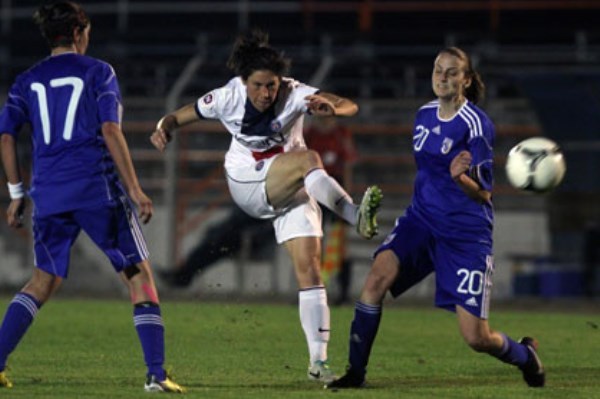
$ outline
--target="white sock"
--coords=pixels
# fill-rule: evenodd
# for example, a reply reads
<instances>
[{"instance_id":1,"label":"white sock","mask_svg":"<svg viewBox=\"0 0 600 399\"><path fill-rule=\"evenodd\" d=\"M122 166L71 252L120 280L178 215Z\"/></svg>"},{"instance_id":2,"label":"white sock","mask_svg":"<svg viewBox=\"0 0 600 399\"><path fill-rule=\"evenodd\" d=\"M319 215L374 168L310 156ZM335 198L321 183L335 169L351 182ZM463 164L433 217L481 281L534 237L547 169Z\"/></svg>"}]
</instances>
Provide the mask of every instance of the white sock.
<instances>
[{"instance_id":1,"label":"white sock","mask_svg":"<svg viewBox=\"0 0 600 399\"><path fill-rule=\"evenodd\" d=\"M336 180L331 177L321 168L316 168L308 172L304 179L305 189L309 195L328 208L352 225L356 225L357 221L357 205L355 205L349 195L339 184Z\"/></svg>"},{"instance_id":2,"label":"white sock","mask_svg":"<svg viewBox=\"0 0 600 399\"><path fill-rule=\"evenodd\" d=\"M319 360L323 361L327 360L327 349L330 333L330 313L327 301L327 295L324 287L312 287L299 292L299 311L301 324L307 340L309 351L310 365Z\"/></svg>"}]
</instances>

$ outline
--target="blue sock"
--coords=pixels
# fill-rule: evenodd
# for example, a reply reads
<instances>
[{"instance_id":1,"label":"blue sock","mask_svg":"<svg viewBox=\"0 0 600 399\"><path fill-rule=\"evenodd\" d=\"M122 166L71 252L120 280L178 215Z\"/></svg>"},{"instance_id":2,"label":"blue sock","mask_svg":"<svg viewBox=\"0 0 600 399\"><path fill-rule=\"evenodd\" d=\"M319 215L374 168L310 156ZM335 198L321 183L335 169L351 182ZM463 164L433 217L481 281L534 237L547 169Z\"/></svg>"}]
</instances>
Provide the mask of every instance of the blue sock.
<instances>
[{"instance_id":1,"label":"blue sock","mask_svg":"<svg viewBox=\"0 0 600 399\"><path fill-rule=\"evenodd\" d=\"M151 302L145 302L140 304L136 304L134 308L134 323L143 350L145 362L148 368L148 375L155 375L159 381L163 381L166 377L166 373L163 368L164 360L164 329L159 305Z\"/></svg>"},{"instance_id":2,"label":"blue sock","mask_svg":"<svg viewBox=\"0 0 600 399\"><path fill-rule=\"evenodd\" d=\"M527 348L523 345L516 342L504 334L500 333L504 340L502 351L498 355L493 355L503 362L518 366L523 366L527 361L529 357L529 352Z\"/></svg>"},{"instance_id":3,"label":"blue sock","mask_svg":"<svg viewBox=\"0 0 600 399\"><path fill-rule=\"evenodd\" d=\"M6 362L8 357L16 347L29 328L37 312L41 308L41 303L32 296L22 292L18 292L9 305L0 328L0 371L4 370L6 366Z\"/></svg>"},{"instance_id":4,"label":"blue sock","mask_svg":"<svg viewBox=\"0 0 600 399\"><path fill-rule=\"evenodd\" d=\"M376 336L380 322L382 309L380 305L370 305L357 301L355 307L355 315L351 327L349 349L349 362L351 371L358 376L364 377L372 346Z\"/></svg>"}]
</instances>

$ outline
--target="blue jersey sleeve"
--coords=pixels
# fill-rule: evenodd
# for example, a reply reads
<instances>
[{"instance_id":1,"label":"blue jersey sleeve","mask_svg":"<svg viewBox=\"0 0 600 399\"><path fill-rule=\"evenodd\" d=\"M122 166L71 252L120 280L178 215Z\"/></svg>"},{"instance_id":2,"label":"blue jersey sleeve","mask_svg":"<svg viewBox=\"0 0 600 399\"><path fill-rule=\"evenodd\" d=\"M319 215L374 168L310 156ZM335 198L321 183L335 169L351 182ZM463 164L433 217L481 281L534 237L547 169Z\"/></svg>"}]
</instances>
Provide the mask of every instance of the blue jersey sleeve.
<instances>
[{"instance_id":1,"label":"blue jersey sleeve","mask_svg":"<svg viewBox=\"0 0 600 399\"><path fill-rule=\"evenodd\" d=\"M26 101L21 93L19 83L14 83L9 92L7 100L0 114L0 134L7 133L13 136L17 136L22 126L29 121L28 110Z\"/></svg>"},{"instance_id":2,"label":"blue jersey sleeve","mask_svg":"<svg viewBox=\"0 0 600 399\"><path fill-rule=\"evenodd\" d=\"M101 123L108 122L115 122L120 124L122 115L121 96L117 77L112 67L108 63L100 62L97 67L93 68L91 72L95 78L95 82L94 89L98 106L99 118Z\"/></svg>"},{"instance_id":3,"label":"blue jersey sleeve","mask_svg":"<svg viewBox=\"0 0 600 399\"><path fill-rule=\"evenodd\" d=\"M472 137L468 144L468 149L472 156L472 165L470 174L480 185L486 191L492 191L493 183L493 158L494 128L490 120L485 120L482 124L482 134Z\"/></svg>"}]
</instances>

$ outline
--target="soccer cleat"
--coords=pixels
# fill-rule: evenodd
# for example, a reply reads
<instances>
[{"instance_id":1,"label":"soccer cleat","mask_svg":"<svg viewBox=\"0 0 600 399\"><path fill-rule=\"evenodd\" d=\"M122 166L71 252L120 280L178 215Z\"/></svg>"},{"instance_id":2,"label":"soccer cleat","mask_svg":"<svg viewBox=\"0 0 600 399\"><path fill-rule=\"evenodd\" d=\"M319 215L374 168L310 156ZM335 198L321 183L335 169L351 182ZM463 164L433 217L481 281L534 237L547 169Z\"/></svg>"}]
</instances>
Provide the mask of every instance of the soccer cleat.
<instances>
[{"instance_id":1,"label":"soccer cleat","mask_svg":"<svg viewBox=\"0 0 600 399\"><path fill-rule=\"evenodd\" d=\"M310 366L309 366L307 374L309 379L322 382L326 384L334 380L336 377L335 373L331 370L327 361L316 361Z\"/></svg>"},{"instance_id":2,"label":"soccer cleat","mask_svg":"<svg viewBox=\"0 0 600 399\"><path fill-rule=\"evenodd\" d=\"M360 205L358 209L356 229L359 235L367 239L371 239L378 234L378 227L376 219L376 215L383 196L380 188L376 186L369 186L364 194Z\"/></svg>"},{"instance_id":3,"label":"soccer cleat","mask_svg":"<svg viewBox=\"0 0 600 399\"><path fill-rule=\"evenodd\" d=\"M0 388L12 388L13 385L11 381L7 378L6 373L7 372L3 371L1 372L0 373Z\"/></svg>"},{"instance_id":4,"label":"soccer cleat","mask_svg":"<svg viewBox=\"0 0 600 399\"><path fill-rule=\"evenodd\" d=\"M357 388L361 388L365 386L365 377L352 372L352 370L348 369L345 375L326 384L325 387L327 389L340 389Z\"/></svg>"},{"instance_id":5,"label":"soccer cleat","mask_svg":"<svg viewBox=\"0 0 600 399\"><path fill-rule=\"evenodd\" d=\"M147 379L144 388L146 392L153 392L176 393L184 393L187 391L183 387L176 383L168 376L163 381L159 381L154 375L150 375Z\"/></svg>"},{"instance_id":6,"label":"soccer cleat","mask_svg":"<svg viewBox=\"0 0 600 399\"><path fill-rule=\"evenodd\" d=\"M522 366L520 367L525 381L531 387L543 387L545 384L545 371L541 361L537 354L538 342L534 338L528 337L524 337L518 342L523 345L528 349L529 355L528 361Z\"/></svg>"}]
</instances>

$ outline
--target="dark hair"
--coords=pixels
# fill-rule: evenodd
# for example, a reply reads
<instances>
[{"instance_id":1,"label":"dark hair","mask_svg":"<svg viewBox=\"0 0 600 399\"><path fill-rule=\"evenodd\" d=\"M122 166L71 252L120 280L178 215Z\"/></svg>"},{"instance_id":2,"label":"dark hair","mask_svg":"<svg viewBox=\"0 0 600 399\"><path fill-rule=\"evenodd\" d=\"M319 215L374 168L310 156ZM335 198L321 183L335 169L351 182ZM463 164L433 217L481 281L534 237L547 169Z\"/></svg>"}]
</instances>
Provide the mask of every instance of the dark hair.
<instances>
[{"instance_id":1,"label":"dark hair","mask_svg":"<svg viewBox=\"0 0 600 399\"><path fill-rule=\"evenodd\" d=\"M230 69L245 80L254 72L260 70L268 70L281 77L287 74L290 66L290 60L284 57L283 53L272 48L268 43L269 37L267 33L258 29L256 29L248 34L243 34L239 36L234 44L232 52L226 65Z\"/></svg>"},{"instance_id":2,"label":"dark hair","mask_svg":"<svg viewBox=\"0 0 600 399\"><path fill-rule=\"evenodd\" d=\"M465 97L476 104L482 101L485 96L485 85L479 73L474 69L470 58L465 51L457 47L448 47L440 51L438 55L443 54L448 54L456 57L464 62L465 66L465 70L464 72L467 77L471 78L471 85L465 89Z\"/></svg>"},{"instance_id":3,"label":"dark hair","mask_svg":"<svg viewBox=\"0 0 600 399\"><path fill-rule=\"evenodd\" d=\"M42 5L35 13L33 17L34 22L38 25L43 36L51 48L62 46L68 46L72 45L74 40L73 33L74 29L84 30L90 24L90 20L81 6L75 2L67 1L54 1Z\"/></svg>"}]
</instances>

